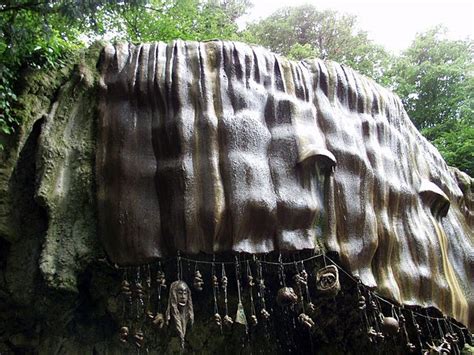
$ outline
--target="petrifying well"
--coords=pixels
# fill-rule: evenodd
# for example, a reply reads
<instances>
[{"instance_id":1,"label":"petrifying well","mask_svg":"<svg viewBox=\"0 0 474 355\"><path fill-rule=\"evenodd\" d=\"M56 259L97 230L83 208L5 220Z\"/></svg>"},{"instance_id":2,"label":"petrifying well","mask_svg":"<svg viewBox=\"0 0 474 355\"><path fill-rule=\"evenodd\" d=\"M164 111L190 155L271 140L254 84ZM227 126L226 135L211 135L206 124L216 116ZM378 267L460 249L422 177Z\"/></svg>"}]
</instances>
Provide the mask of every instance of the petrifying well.
<instances>
[{"instance_id":1,"label":"petrifying well","mask_svg":"<svg viewBox=\"0 0 474 355\"><path fill-rule=\"evenodd\" d=\"M398 98L372 81L341 65L317 60L295 63L260 48L237 43L215 41L202 43L176 41L170 44L158 43L135 46L126 44L105 47L101 64L101 88L97 154L97 174L100 236L111 261L123 265L136 265L146 263L179 250L186 253L235 251L253 253L323 248L338 253L345 266L366 285L377 288L378 292L401 303L435 307L466 324L471 324L473 265L472 239L474 220L471 200L462 190L462 173L451 170L434 147L423 138L410 121Z\"/></svg>"}]
</instances>

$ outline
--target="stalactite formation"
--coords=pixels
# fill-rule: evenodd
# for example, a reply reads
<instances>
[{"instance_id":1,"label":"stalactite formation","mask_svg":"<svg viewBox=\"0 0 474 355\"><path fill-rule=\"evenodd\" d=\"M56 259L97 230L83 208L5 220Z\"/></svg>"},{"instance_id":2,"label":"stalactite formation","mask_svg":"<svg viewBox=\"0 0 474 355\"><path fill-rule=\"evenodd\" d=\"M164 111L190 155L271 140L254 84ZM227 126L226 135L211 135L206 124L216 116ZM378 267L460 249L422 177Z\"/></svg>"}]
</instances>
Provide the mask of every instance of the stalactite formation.
<instances>
[{"instance_id":1,"label":"stalactite formation","mask_svg":"<svg viewBox=\"0 0 474 355\"><path fill-rule=\"evenodd\" d=\"M296 251L321 248L338 253L345 266L367 286L376 288L381 295L403 304L435 307L465 324L473 324L472 282L474 275L472 260L472 231L474 224L472 202L463 190L459 174L450 170L437 151L416 130L396 96L344 66L319 60L292 62L259 48L237 43L215 41L202 43L176 41L169 44L109 45L104 49L101 61L101 85L96 163L100 237L111 261L121 265L141 265L176 252L195 253ZM374 329L375 337L383 331Z\"/></svg>"}]
</instances>

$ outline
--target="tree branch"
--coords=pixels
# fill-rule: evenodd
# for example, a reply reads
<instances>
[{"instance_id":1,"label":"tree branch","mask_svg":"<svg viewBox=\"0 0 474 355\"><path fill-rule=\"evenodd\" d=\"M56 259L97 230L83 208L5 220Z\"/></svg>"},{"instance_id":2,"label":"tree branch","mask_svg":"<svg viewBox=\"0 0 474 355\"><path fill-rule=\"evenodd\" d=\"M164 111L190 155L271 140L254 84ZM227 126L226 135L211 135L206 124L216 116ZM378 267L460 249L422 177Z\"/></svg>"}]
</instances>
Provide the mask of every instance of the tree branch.
<instances>
[{"instance_id":1,"label":"tree branch","mask_svg":"<svg viewBox=\"0 0 474 355\"><path fill-rule=\"evenodd\" d=\"M38 7L42 5L46 5L48 1L43 1L45 2L32 2L21 4L3 7L4 6L0 5L0 13L3 12L26 10L28 9L33 10Z\"/></svg>"}]
</instances>

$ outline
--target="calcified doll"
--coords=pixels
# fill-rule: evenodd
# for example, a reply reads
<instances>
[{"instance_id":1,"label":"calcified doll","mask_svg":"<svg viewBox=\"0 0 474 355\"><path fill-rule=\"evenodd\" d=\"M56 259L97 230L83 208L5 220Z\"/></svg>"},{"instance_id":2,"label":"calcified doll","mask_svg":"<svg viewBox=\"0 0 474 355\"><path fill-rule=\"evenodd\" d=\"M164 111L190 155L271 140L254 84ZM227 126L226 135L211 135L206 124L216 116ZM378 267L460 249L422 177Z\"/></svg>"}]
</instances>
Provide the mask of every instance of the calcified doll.
<instances>
[{"instance_id":1,"label":"calcified doll","mask_svg":"<svg viewBox=\"0 0 474 355\"><path fill-rule=\"evenodd\" d=\"M184 281L176 281L171 284L167 310L166 315L167 324L172 324L175 328L180 338L182 347L184 348L184 344L187 326L192 326L194 319L194 315L190 288Z\"/></svg>"}]
</instances>

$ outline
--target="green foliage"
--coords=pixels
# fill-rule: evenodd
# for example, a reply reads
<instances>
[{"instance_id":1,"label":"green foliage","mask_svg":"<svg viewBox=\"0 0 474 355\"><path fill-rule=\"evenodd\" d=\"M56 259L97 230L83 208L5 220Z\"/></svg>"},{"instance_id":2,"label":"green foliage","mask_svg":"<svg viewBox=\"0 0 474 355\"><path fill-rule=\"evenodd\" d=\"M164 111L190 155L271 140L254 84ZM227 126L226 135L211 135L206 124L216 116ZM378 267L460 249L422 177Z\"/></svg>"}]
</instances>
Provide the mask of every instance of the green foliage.
<instances>
[{"instance_id":1,"label":"green foliage","mask_svg":"<svg viewBox=\"0 0 474 355\"><path fill-rule=\"evenodd\" d=\"M279 10L269 17L249 26L245 37L248 41L262 45L278 53L294 59L300 59L317 56L323 59L333 60L352 67L360 72L377 80L383 76L384 68L390 57L383 47L376 45L368 39L367 33L356 29L357 22L354 16L340 14L331 10L320 11L312 5L304 5L297 7L289 7Z\"/></svg>"},{"instance_id":2,"label":"green foliage","mask_svg":"<svg viewBox=\"0 0 474 355\"><path fill-rule=\"evenodd\" d=\"M283 8L266 19L250 25L241 33L234 21L250 9L251 0L89 0L85 1L67 0L52 1L22 0L4 0L0 6L0 134L12 134L21 119L14 115L21 71L26 68L51 69L58 70L73 52L95 39L122 40L133 42L167 41L178 38L185 40L233 39L262 45L291 59L300 60L311 57L333 60L349 66L385 85L391 86L400 96L412 120L421 131L440 151L448 162L473 175L474 171L474 77L473 41L452 41L445 38L443 29L439 27L418 35L411 46L400 57L393 57L380 46L369 40L366 32L359 30L354 16L340 14L334 11L320 11L310 5Z\"/></svg>"},{"instance_id":3,"label":"green foliage","mask_svg":"<svg viewBox=\"0 0 474 355\"><path fill-rule=\"evenodd\" d=\"M457 167L472 175L474 174L474 44L471 40L458 41L450 40L445 37L446 30L440 26L421 34L418 34L412 44L395 62L392 69L386 73L387 81L399 95L411 119L424 136L438 148L448 163Z\"/></svg>"},{"instance_id":4,"label":"green foliage","mask_svg":"<svg viewBox=\"0 0 474 355\"><path fill-rule=\"evenodd\" d=\"M152 0L145 6L119 6L106 10L102 17L102 26L107 32L116 33L116 39L130 41L135 43L157 41L167 41L179 38L185 40L206 40L218 38L223 39L234 39L237 31L237 26L233 21L233 17L242 15L239 4L243 6L244 2L240 1L225 1L225 8L220 2L214 1L186 0Z\"/></svg>"},{"instance_id":5,"label":"green foliage","mask_svg":"<svg viewBox=\"0 0 474 355\"><path fill-rule=\"evenodd\" d=\"M252 2L249 0L221 0L220 5L223 10L231 21L235 21L238 18L247 13L252 6ZM215 4L219 4L219 1L214 1Z\"/></svg>"},{"instance_id":6,"label":"green foliage","mask_svg":"<svg viewBox=\"0 0 474 355\"><path fill-rule=\"evenodd\" d=\"M67 11L72 7L72 1L55 3L30 1L8 1L0 6L0 124L0 131L4 134L10 134L14 132L16 125L20 123L19 118L14 116L14 109L17 99L15 93L18 79L23 69L28 68L57 68L63 65L68 54L75 50L83 44L76 39L79 33L79 27L84 23L71 17L75 15Z\"/></svg>"},{"instance_id":7,"label":"green foliage","mask_svg":"<svg viewBox=\"0 0 474 355\"><path fill-rule=\"evenodd\" d=\"M22 0L7 0L0 5L0 132L7 134L13 133L16 125L20 123L14 112L16 101L16 94L22 70L26 68L45 69L57 69L64 65L70 54L95 39L124 40L133 42L164 41L179 38L189 40L206 40L215 38L228 39L234 38L238 28L233 21L249 8L250 0L126 0L122 1L98 0L76 1L72 0L50 1Z\"/></svg>"},{"instance_id":8,"label":"green foliage","mask_svg":"<svg viewBox=\"0 0 474 355\"><path fill-rule=\"evenodd\" d=\"M472 176L474 175L474 119L468 120L452 120L438 125L432 128L423 129L422 132L425 136L431 137L433 143L441 153L448 164L456 167Z\"/></svg>"},{"instance_id":9,"label":"green foliage","mask_svg":"<svg viewBox=\"0 0 474 355\"><path fill-rule=\"evenodd\" d=\"M3 67L0 73L0 131L6 134L10 134L13 132L13 128L18 122L14 117L11 112L12 106L17 102L17 97L12 88L13 74L7 67Z\"/></svg>"},{"instance_id":10,"label":"green foliage","mask_svg":"<svg viewBox=\"0 0 474 355\"><path fill-rule=\"evenodd\" d=\"M313 48L310 44L306 43L306 44L295 43L290 47L288 52L287 55L288 58L294 60L302 60L308 58L315 58L319 57L319 53L318 53L317 49Z\"/></svg>"},{"instance_id":11,"label":"green foliage","mask_svg":"<svg viewBox=\"0 0 474 355\"><path fill-rule=\"evenodd\" d=\"M417 36L410 47L406 50L396 62L392 70L388 75L392 78L394 90L400 95L410 117L419 129L430 127L450 119L461 119L468 116L472 117L474 106L473 95L474 83L473 79L474 67L474 44L471 40L459 41L448 40L444 37L445 31L442 27L437 27Z\"/></svg>"},{"instance_id":12,"label":"green foliage","mask_svg":"<svg viewBox=\"0 0 474 355\"><path fill-rule=\"evenodd\" d=\"M312 57L334 60L347 65L371 77L382 84L391 86L401 98L410 117L421 132L440 150L447 162L472 175L474 174L474 114L474 87L473 42L469 40L461 41L451 41L444 37L445 30L439 27L418 35L411 46L398 58L390 55L380 46L370 41L365 32L357 30L355 17L339 14L333 11L318 11L314 6L305 5L298 7L290 7L279 10L269 17L249 26L245 36L246 40L266 46L276 52L297 60Z\"/></svg>"}]
</instances>

